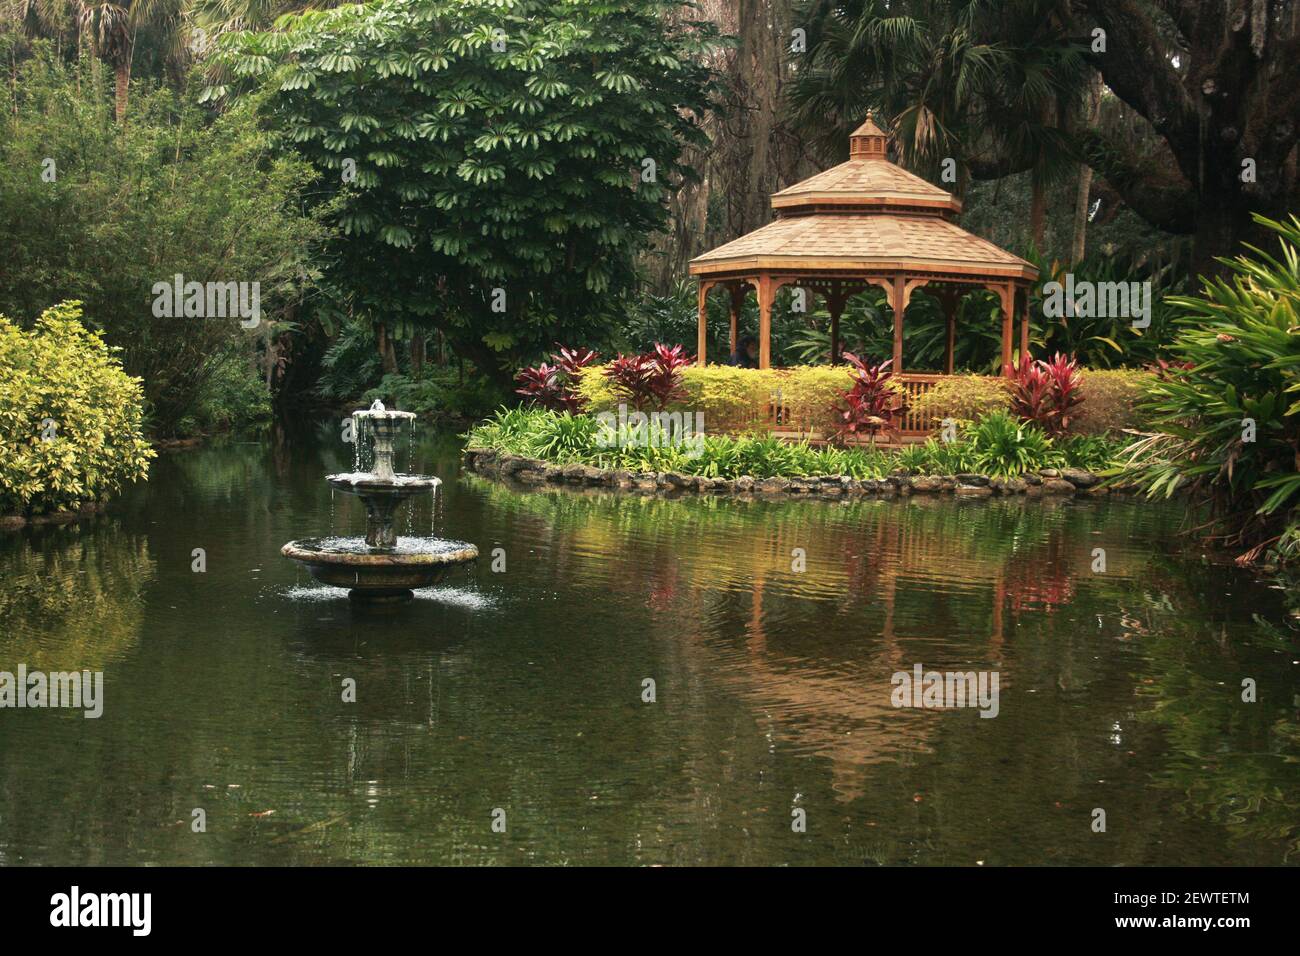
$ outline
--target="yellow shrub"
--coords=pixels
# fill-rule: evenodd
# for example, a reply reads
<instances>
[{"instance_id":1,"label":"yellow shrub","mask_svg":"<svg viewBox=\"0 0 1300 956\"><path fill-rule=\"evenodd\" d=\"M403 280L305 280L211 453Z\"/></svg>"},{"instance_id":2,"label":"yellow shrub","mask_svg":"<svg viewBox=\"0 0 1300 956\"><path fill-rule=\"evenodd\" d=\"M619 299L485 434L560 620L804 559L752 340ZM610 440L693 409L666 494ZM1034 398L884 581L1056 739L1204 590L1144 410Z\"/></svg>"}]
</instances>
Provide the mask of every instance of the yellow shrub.
<instances>
[{"instance_id":1,"label":"yellow shrub","mask_svg":"<svg viewBox=\"0 0 1300 956\"><path fill-rule=\"evenodd\" d=\"M1079 391L1083 399L1071 426L1070 432L1080 434L1102 434L1127 428L1142 428L1143 420L1136 407L1155 374L1145 370L1116 369L1112 370L1083 370Z\"/></svg>"},{"instance_id":2,"label":"yellow shrub","mask_svg":"<svg viewBox=\"0 0 1300 956\"><path fill-rule=\"evenodd\" d=\"M713 433L740 433L767 429L770 425L782 430L827 433L834 428L832 408L853 384L849 367L810 366L763 370L724 366L692 366L682 370L684 399L669 406L670 411L703 412L706 430ZM619 400L603 374L604 366L583 369L577 391L588 400L586 411L592 414L617 409ZM770 405L778 405L783 409L781 421L772 422L769 417ZM890 386L901 393L901 385L891 379Z\"/></svg>"},{"instance_id":3,"label":"yellow shrub","mask_svg":"<svg viewBox=\"0 0 1300 956\"><path fill-rule=\"evenodd\" d=\"M693 366L683 371L684 386L688 396L681 405L683 409L703 411L706 430L714 432L729 432L736 433L764 429L767 425L767 408L777 387L776 373L770 370L749 369L727 366Z\"/></svg>"},{"instance_id":4,"label":"yellow shrub","mask_svg":"<svg viewBox=\"0 0 1300 956\"><path fill-rule=\"evenodd\" d=\"M922 416L931 418L937 422L945 418L952 418L959 421L975 421L992 412L1009 409L1010 394L1006 378L982 375L963 374L942 378L914 403L913 410Z\"/></svg>"},{"instance_id":5,"label":"yellow shrub","mask_svg":"<svg viewBox=\"0 0 1300 956\"><path fill-rule=\"evenodd\" d=\"M38 513L101 500L132 481L144 478L154 453L142 436L142 396L140 380L127 375L98 332L89 331L80 323L80 302L65 302L46 311L29 332L0 315L0 512Z\"/></svg>"}]
</instances>

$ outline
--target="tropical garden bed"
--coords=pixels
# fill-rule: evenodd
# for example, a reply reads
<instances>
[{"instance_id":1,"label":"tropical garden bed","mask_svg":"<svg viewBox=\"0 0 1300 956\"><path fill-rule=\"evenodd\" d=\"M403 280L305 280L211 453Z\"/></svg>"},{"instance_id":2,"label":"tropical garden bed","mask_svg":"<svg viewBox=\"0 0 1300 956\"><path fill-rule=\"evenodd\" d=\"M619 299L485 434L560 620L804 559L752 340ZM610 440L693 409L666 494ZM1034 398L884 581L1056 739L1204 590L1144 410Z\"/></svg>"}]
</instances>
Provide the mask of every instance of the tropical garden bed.
<instances>
[{"instance_id":1,"label":"tropical garden bed","mask_svg":"<svg viewBox=\"0 0 1300 956\"><path fill-rule=\"evenodd\" d=\"M961 496L1106 494L1112 489L1099 473L1110 465L1123 443L1098 436L1077 436L1056 442L1034 426L1019 423L1003 412L995 412L960 430L950 442L935 439L895 451L870 447L816 447L806 442L789 442L772 435L719 435L684 441L652 421L633 428L612 428L609 418L540 409L503 410L470 432L464 457L469 468L483 474L529 483L583 484L646 491L689 491L722 494L802 494L833 498L849 495L955 494Z\"/></svg>"}]
</instances>

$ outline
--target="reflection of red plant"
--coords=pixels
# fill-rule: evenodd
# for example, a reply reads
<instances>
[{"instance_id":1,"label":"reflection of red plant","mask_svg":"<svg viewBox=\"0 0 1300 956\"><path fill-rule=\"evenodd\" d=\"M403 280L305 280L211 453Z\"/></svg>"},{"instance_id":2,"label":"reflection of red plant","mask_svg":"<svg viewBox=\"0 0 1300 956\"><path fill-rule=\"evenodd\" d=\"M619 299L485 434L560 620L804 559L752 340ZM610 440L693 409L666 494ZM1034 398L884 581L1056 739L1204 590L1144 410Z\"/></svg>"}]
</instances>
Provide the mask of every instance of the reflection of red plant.
<instances>
[{"instance_id":1,"label":"reflection of red plant","mask_svg":"<svg viewBox=\"0 0 1300 956\"><path fill-rule=\"evenodd\" d=\"M670 403L681 398L684 394L681 369L694 361L693 357L686 353L680 344L671 348L657 342L653 351L631 356L619 355L603 373L609 380L614 392L638 410L649 409L661 412Z\"/></svg>"},{"instance_id":2,"label":"reflection of red plant","mask_svg":"<svg viewBox=\"0 0 1300 956\"><path fill-rule=\"evenodd\" d=\"M598 357L596 352L583 348L571 350L561 346L559 353L551 356L557 364L551 365L544 362L538 366L525 368L516 373L516 381L521 387L514 390L529 399L536 405L556 411L580 412L587 400L576 391L579 371Z\"/></svg>"},{"instance_id":3,"label":"reflection of red plant","mask_svg":"<svg viewBox=\"0 0 1300 956\"><path fill-rule=\"evenodd\" d=\"M1022 421L1035 423L1050 436L1058 436L1067 432L1075 410L1083 400L1080 390L1081 376L1076 361L1058 352L1050 362L1035 360L1024 354L1018 367L1011 369L1011 410Z\"/></svg>"},{"instance_id":4,"label":"reflection of red plant","mask_svg":"<svg viewBox=\"0 0 1300 956\"><path fill-rule=\"evenodd\" d=\"M841 444L865 435L873 440L880 431L888 434L894 431L894 418L902 412L900 395L888 384L894 374L888 370L893 360L887 360L877 365L870 365L852 353L846 352L842 356L852 367L853 385L831 409L835 417L836 441Z\"/></svg>"},{"instance_id":5,"label":"reflection of red plant","mask_svg":"<svg viewBox=\"0 0 1300 956\"><path fill-rule=\"evenodd\" d=\"M1010 608L1017 612L1028 609L1040 609L1050 614L1056 607L1072 604L1075 589L1073 579L1067 574L1055 573L1049 577L1036 572L1033 576L1028 576L1023 580L1009 584Z\"/></svg>"},{"instance_id":6,"label":"reflection of red plant","mask_svg":"<svg viewBox=\"0 0 1300 956\"><path fill-rule=\"evenodd\" d=\"M1072 573L1070 557L1059 536L1053 535L1049 540L1029 553L1010 559L1007 565L1006 585L1011 609L1017 612L1024 610L1041 610L1051 615L1055 608L1073 603L1077 575Z\"/></svg>"}]
</instances>

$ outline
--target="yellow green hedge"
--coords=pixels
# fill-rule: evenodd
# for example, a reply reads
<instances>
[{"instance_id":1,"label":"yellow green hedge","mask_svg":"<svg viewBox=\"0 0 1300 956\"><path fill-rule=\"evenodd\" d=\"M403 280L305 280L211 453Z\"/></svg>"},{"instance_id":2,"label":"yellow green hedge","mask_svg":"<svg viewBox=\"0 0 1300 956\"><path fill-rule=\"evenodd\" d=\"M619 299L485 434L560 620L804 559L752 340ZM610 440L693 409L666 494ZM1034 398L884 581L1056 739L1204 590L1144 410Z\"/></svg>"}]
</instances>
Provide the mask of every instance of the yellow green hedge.
<instances>
[{"instance_id":1,"label":"yellow green hedge","mask_svg":"<svg viewBox=\"0 0 1300 956\"><path fill-rule=\"evenodd\" d=\"M1084 400L1071 428L1072 433L1085 434L1098 434L1130 428L1142 429L1144 421L1136 406L1143 398L1154 373L1145 370L1116 369L1112 370L1084 370L1080 387Z\"/></svg>"},{"instance_id":2,"label":"yellow green hedge","mask_svg":"<svg viewBox=\"0 0 1300 956\"><path fill-rule=\"evenodd\" d=\"M686 398L668 408L672 411L704 412L706 431L738 433L768 429L768 406L779 399L786 417L775 425L780 430L826 434L833 429L832 409L852 383L849 367L810 366L781 369L759 370L722 366L688 367L682 371ZM1099 434L1142 425L1136 406L1153 374L1143 370L1083 370L1081 389L1084 400L1071 431L1080 434ZM1010 398L1007 380L999 376L960 374L940 379L913 405L915 411L939 421L946 417L972 422L992 412L1009 408ZM603 374L604 366L593 366L583 370L578 390L587 400L590 413L617 409L619 403Z\"/></svg>"},{"instance_id":3,"label":"yellow green hedge","mask_svg":"<svg viewBox=\"0 0 1300 956\"><path fill-rule=\"evenodd\" d=\"M833 427L831 410L853 383L849 367L815 366L762 370L722 366L691 367L683 369L683 384L686 394L682 401L669 406L670 411L703 412L706 431L739 433L766 429L769 425L767 416L768 406L779 401L785 418L776 425L780 430L815 431L824 434ZM593 366L583 370L577 390L588 400L587 410L592 413L617 409L619 402L603 373L604 366Z\"/></svg>"},{"instance_id":4,"label":"yellow green hedge","mask_svg":"<svg viewBox=\"0 0 1300 956\"><path fill-rule=\"evenodd\" d=\"M1007 380L1003 377L968 374L959 374L940 379L925 394L915 401L912 409L922 416L932 417L936 424L946 417L966 422L975 421L992 412L1010 409L1010 393Z\"/></svg>"},{"instance_id":5,"label":"yellow green hedge","mask_svg":"<svg viewBox=\"0 0 1300 956\"><path fill-rule=\"evenodd\" d=\"M1081 374L1080 393L1084 399L1070 429L1073 434L1103 434L1128 428L1141 428L1142 419L1136 408L1154 374L1144 370L1085 370ZM955 375L939 381L913 405L916 411L933 416L936 422L946 417L972 422L993 411L1009 408L1010 398L1007 381L1001 377L974 375Z\"/></svg>"}]
</instances>

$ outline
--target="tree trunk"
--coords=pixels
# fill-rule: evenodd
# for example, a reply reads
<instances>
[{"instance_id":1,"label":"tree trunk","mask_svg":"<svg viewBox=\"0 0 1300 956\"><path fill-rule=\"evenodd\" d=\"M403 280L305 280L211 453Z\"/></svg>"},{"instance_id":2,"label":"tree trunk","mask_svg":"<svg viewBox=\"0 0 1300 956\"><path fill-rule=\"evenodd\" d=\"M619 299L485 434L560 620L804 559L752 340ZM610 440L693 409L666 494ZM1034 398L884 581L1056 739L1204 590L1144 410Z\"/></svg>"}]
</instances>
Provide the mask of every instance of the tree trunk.
<instances>
[{"instance_id":1,"label":"tree trunk","mask_svg":"<svg viewBox=\"0 0 1300 956\"><path fill-rule=\"evenodd\" d=\"M125 122L128 101L131 64L128 59L115 65L115 120L120 124Z\"/></svg>"},{"instance_id":2,"label":"tree trunk","mask_svg":"<svg viewBox=\"0 0 1300 956\"><path fill-rule=\"evenodd\" d=\"M411 338L410 347L410 359L412 376L418 379L422 376L426 358L426 341L423 332L415 332Z\"/></svg>"},{"instance_id":3,"label":"tree trunk","mask_svg":"<svg viewBox=\"0 0 1300 956\"><path fill-rule=\"evenodd\" d=\"M1093 170L1087 162L1079 163L1077 188L1074 215L1074 224L1070 256L1070 263L1076 263L1082 261L1086 253L1086 239ZM1089 88L1089 100L1086 121L1089 127L1095 127L1100 119L1101 85L1100 76L1094 72L1091 77Z\"/></svg>"},{"instance_id":4,"label":"tree trunk","mask_svg":"<svg viewBox=\"0 0 1300 956\"><path fill-rule=\"evenodd\" d=\"M1091 167L1082 162L1079 166L1072 239L1069 262L1076 263L1082 261L1086 252L1086 236L1090 204L1089 200L1093 175Z\"/></svg>"},{"instance_id":5,"label":"tree trunk","mask_svg":"<svg viewBox=\"0 0 1300 956\"><path fill-rule=\"evenodd\" d=\"M1042 178L1036 170L1032 175L1032 191L1030 215L1030 226L1031 240L1036 250L1041 253L1044 246L1045 235L1046 193Z\"/></svg>"},{"instance_id":6,"label":"tree trunk","mask_svg":"<svg viewBox=\"0 0 1300 956\"><path fill-rule=\"evenodd\" d=\"M1219 274L1225 269L1214 258L1239 254L1241 241L1255 243L1268 232L1250 220L1252 210L1277 219L1300 205L1300 190L1294 156L1300 133L1300 24L1293 4L1289 16L1269 16L1282 6L1257 0L1247 3L1200 3L1184 0L1157 5L1169 15L1163 20L1151 16L1152 5L1138 0L1079 0L1088 24L1104 29L1108 46L1088 57L1111 91L1148 122L1169 148L1169 162L1130 167L1138 176L1098 169L1135 212L1157 227L1193 233L1193 274ZM1178 44L1186 51L1178 57L1160 55ZM1167 33L1171 24L1179 34L1173 43Z\"/></svg>"},{"instance_id":7,"label":"tree trunk","mask_svg":"<svg viewBox=\"0 0 1300 956\"><path fill-rule=\"evenodd\" d=\"M386 327L383 323L377 323L376 330L377 349L381 360L382 371L385 375L397 373L398 368L395 349L391 338Z\"/></svg>"}]
</instances>

